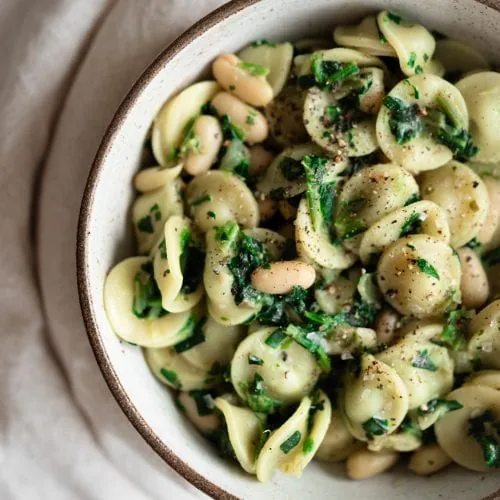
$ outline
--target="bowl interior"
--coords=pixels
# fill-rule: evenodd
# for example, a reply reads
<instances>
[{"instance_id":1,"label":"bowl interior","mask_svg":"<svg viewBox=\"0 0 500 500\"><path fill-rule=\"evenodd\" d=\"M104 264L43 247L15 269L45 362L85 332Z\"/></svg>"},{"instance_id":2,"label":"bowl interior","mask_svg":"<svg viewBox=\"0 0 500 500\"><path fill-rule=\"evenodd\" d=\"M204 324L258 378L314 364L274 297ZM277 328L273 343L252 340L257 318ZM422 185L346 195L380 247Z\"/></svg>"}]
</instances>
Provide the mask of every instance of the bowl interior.
<instances>
[{"instance_id":1,"label":"bowl interior","mask_svg":"<svg viewBox=\"0 0 500 500\"><path fill-rule=\"evenodd\" d=\"M157 60L138 83L116 116L100 150L84 199L79 238L79 283L84 314L94 348L112 390L129 417L153 446L177 468L209 493L222 494L212 483L230 494L246 498L306 498L329 492L348 497L355 495L365 499L380 499L382 494L392 499L431 498L479 498L492 493L498 486L498 474L479 475L454 466L431 478L423 479L409 474L403 468L365 482L351 482L344 477L342 467L315 462L309 466L300 481L277 473L271 483L264 485L218 458L211 446L194 430L175 407L171 394L152 377L138 348L119 341L110 328L103 308L103 284L106 274L118 260L133 253L130 207L134 194L131 181L140 161L142 145L154 116L168 97L206 72L212 59L221 52L234 51L252 40L263 38L286 40L315 36L322 32L330 36L333 26L355 20L365 14L386 8L400 12L450 36L466 40L494 59L496 48L500 47L500 13L474 0L422 0L418 2L395 0L352 0L348 2L337 0L253 0L236 2L205 21ZM184 464L207 479L200 481Z\"/></svg>"}]
</instances>

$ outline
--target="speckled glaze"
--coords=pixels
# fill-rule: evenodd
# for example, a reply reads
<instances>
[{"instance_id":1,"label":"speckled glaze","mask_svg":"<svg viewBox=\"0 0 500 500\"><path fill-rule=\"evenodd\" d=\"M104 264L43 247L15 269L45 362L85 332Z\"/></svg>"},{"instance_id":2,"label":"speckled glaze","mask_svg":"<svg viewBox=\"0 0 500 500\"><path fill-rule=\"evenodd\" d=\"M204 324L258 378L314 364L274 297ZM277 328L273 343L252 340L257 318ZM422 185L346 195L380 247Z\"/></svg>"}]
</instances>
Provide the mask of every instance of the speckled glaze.
<instances>
[{"instance_id":1,"label":"speckled glaze","mask_svg":"<svg viewBox=\"0 0 500 500\"><path fill-rule=\"evenodd\" d=\"M90 341L103 374L119 405L142 436L167 463L198 488L214 498L277 499L334 498L391 499L500 499L499 474L479 475L454 466L431 478L418 478L402 468L368 481L352 482L345 478L342 467L314 462L300 480L277 474L269 484L264 485L221 460L175 408L171 394L150 375L139 348L120 342L108 325L103 304L103 285L105 276L115 262L133 252L132 229L127 218L133 197L132 178L139 165L141 148L153 118L165 100L207 70L212 59L221 52L236 50L250 41L261 38L292 39L324 33L330 37L333 25L354 21L364 14L387 8L398 11L450 36L467 40L500 64L500 0L422 0L418 2L398 0L236 0L225 5L195 25L165 50L142 75L118 110L103 139L90 174L82 203L78 234L77 258L78 284L82 311Z\"/></svg>"}]
</instances>

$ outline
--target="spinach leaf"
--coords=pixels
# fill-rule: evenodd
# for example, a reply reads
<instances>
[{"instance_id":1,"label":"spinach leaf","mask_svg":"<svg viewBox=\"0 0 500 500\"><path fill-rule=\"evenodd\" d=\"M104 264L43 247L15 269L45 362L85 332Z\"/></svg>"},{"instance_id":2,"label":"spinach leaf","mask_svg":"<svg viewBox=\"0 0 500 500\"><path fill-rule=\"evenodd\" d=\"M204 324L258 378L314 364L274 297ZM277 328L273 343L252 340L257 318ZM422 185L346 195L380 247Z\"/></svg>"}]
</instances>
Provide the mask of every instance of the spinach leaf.
<instances>
[{"instance_id":1,"label":"spinach leaf","mask_svg":"<svg viewBox=\"0 0 500 500\"><path fill-rule=\"evenodd\" d=\"M252 63L246 61L242 61L239 63L239 67L252 76L266 76L268 75L270 70L268 68L261 65Z\"/></svg>"},{"instance_id":2,"label":"spinach leaf","mask_svg":"<svg viewBox=\"0 0 500 500\"><path fill-rule=\"evenodd\" d=\"M203 318L197 321L192 315L191 318L193 323L192 328L193 331L191 335L182 341L174 345L173 348L177 353L181 353L186 351L204 342L205 342L205 336L203 332L203 327L206 322L206 318Z\"/></svg>"},{"instance_id":3,"label":"spinach leaf","mask_svg":"<svg viewBox=\"0 0 500 500\"><path fill-rule=\"evenodd\" d=\"M416 356L413 359L411 363L413 367L430 371L434 372L438 371L439 368L430 357L428 349L423 349L418 351Z\"/></svg>"},{"instance_id":4,"label":"spinach leaf","mask_svg":"<svg viewBox=\"0 0 500 500\"><path fill-rule=\"evenodd\" d=\"M300 431L296 431L288 437L280 446L281 451L285 454L287 454L294 448L298 445L300 441L302 436Z\"/></svg>"},{"instance_id":5,"label":"spinach leaf","mask_svg":"<svg viewBox=\"0 0 500 500\"><path fill-rule=\"evenodd\" d=\"M368 420L363 423L362 426L367 435L369 439L375 436L379 436L383 435L387 433L389 429L389 420L374 416Z\"/></svg>"},{"instance_id":6,"label":"spinach leaf","mask_svg":"<svg viewBox=\"0 0 500 500\"><path fill-rule=\"evenodd\" d=\"M491 468L500 468L500 420L496 419L495 415L492 411L488 410L476 417L469 419L469 435L475 438L482 449L484 460L487 466Z\"/></svg>"},{"instance_id":7,"label":"spinach leaf","mask_svg":"<svg viewBox=\"0 0 500 500\"><path fill-rule=\"evenodd\" d=\"M180 261L180 265L183 276L183 279L181 291L184 294L189 294L194 292L202 282L202 277L205 259L205 253L201 247L200 242L196 239L194 239L191 231L185 228L180 235L180 246L181 250Z\"/></svg>"},{"instance_id":8,"label":"spinach leaf","mask_svg":"<svg viewBox=\"0 0 500 500\"><path fill-rule=\"evenodd\" d=\"M438 280L440 279L439 275L436 269L426 260L422 258L420 258L415 260L415 263L420 270L421 271L426 274Z\"/></svg>"},{"instance_id":9,"label":"spinach leaf","mask_svg":"<svg viewBox=\"0 0 500 500\"><path fill-rule=\"evenodd\" d=\"M195 402L197 407L197 411L199 416L206 416L214 413L214 402L210 391L203 389L198 389L196 390L190 390L188 394L193 398Z\"/></svg>"},{"instance_id":10,"label":"spinach leaf","mask_svg":"<svg viewBox=\"0 0 500 500\"><path fill-rule=\"evenodd\" d=\"M134 297L132 309L133 314L138 318L143 319L157 319L170 313L162 308L162 302L161 293L154 278L154 274L152 262L148 261L141 266L141 271L136 274L134 281Z\"/></svg>"},{"instance_id":11,"label":"spinach leaf","mask_svg":"<svg viewBox=\"0 0 500 500\"><path fill-rule=\"evenodd\" d=\"M243 388L247 395L247 401L250 408L259 413L273 413L279 409L282 405L281 402L270 397L264 384L264 380L260 374L256 373L252 382L249 383Z\"/></svg>"},{"instance_id":12,"label":"spinach leaf","mask_svg":"<svg viewBox=\"0 0 500 500\"><path fill-rule=\"evenodd\" d=\"M324 60L320 53L312 56L311 65L311 71L317 85L322 89L327 88L331 90L338 89L344 81L356 77L359 73L359 67L353 63L344 63L336 61L332 61Z\"/></svg>"},{"instance_id":13,"label":"spinach leaf","mask_svg":"<svg viewBox=\"0 0 500 500\"><path fill-rule=\"evenodd\" d=\"M395 138L397 144L404 144L421 135L424 129L422 120L419 111L419 106L416 104L407 104L399 98L389 96L385 96L383 103L389 111L389 125L391 132Z\"/></svg>"},{"instance_id":14,"label":"spinach leaf","mask_svg":"<svg viewBox=\"0 0 500 500\"><path fill-rule=\"evenodd\" d=\"M445 326L440 336L439 341L452 349L456 351L464 348L466 344L466 338L469 324L474 312L461 308L448 313Z\"/></svg>"},{"instance_id":15,"label":"spinach leaf","mask_svg":"<svg viewBox=\"0 0 500 500\"><path fill-rule=\"evenodd\" d=\"M462 404L455 400L448 400L436 398L429 401L424 405L420 406L417 410L417 414L420 416L424 416L431 413L438 411L443 414L463 408Z\"/></svg>"},{"instance_id":16,"label":"spinach leaf","mask_svg":"<svg viewBox=\"0 0 500 500\"><path fill-rule=\"evenodd\" d=\"M421 213L417 212L413 212L406 220L401 227L400 233L400 237L403 237L409 234L413 234L417 232L420 228L423 220L425 216Z\"/></svg>"}]
</instances>

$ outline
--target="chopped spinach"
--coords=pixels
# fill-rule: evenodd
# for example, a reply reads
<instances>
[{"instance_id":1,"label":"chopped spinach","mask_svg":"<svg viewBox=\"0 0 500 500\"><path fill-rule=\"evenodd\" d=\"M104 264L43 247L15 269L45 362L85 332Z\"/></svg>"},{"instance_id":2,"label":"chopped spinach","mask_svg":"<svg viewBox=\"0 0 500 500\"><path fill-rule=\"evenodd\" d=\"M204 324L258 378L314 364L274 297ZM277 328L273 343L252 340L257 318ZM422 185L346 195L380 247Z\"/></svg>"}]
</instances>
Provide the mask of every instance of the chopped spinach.
<instances>
[{"instance_id":1,"label":"chopped spinach","mask_svg":"<svg viewBox=\"0 0 500 500\"><path fill-rule=\"evenodd\" d=\"M409 234L413 234L417 232L420 228L421 224L424 219L425 215L422 213L417 212L413 212L406 220L401 227L400 233L400 237L403 237Z\"/></svg>"},{"instance_id":2,"label":"chopped spinach","mask_svg":"<svg viewBox=\"0 0 500 500\"><path fill-rule=\"evenodd\" d=\"M162 260L164 260L168 258L166 250L166 241L167 240L163 239L162 240L158 246L158 250L160 251L160 256Z\"/></svg>"},{"instance_id":3,"label":"chopped spinach","mask_svg":"<svg viewBox=\"0 0 500 500\"><path fill-rule=\"evenodd\" d=\"M190 204L193 206L197 206L202 204L208 202L212 201L213 199L212 195L208 194L197 197L198 198L193 199Z\"/></svg>"},{"instance_id":4,"label":"chopped spinach","mask_svg":"<svg viewBox=\"0 0 500 500\"><path fill-rule=\"evenodd\" d=\"M311 71L317 85L322 89L327 88L331 90L338 89L345 81L358 76L360 71L358 65L353 63L345 63L334 61L324 60L320 53L313 55L311 62Z\"/></svg>"},{"instance_id":5,"label":"chopped spinach","mask_svg":"<svg viewBox=\"0 0 500 500\"><path fill-rule=\"evenodd\" d=\"M194 124L197 118L197 115L189 120L184 129L183 134L183 138L180 147L173 153L176 157L172 159L182 158L186 157L190 152L198 150L200 146L200 142L199 138L195 135L194 130Z\"/></svg>"},{"instance_id":6,"label":"chopped spinach","mask_svg":"<svg viewBox=\"0 0 500 500\"><path fill-rule=\"evenodd\" d=\"M419 194L418 193L414 193L406 200L405 205L406 206L410 205L417 202L421 200L421 198Z\"/></svg>"},{"instance_id":7,"label":"chopped spinach","mask_svg":"<svg viewBox=\"0 0 500 500\"><path fill-rule=\"evenodd\" d=\"M150 209L150 213L142 218L137 222L137 226L139 231L151 234L155 233L154 232L154 223L160 221L162 216L160 208L158 204L154 204Z\"/></svg>"},{"instance_id":8,"label":"chopped spinach","mask_svg":"<svg viewBox=\"0 0 500 500\"><path fill-rule=\"evenodd\" d=\"M433 372L438 371L439 367L430 357L428 349L423 349L418 351L416 356L413 359L411 365L416 368L427 370Z\"/></svg>"},{"instance_id":9,"label":"chopped spinach","mask_svg":"<svg viewBox=\"0 0 500 500\"><path fill-rule=\"evenodd\" d=\"M438 280L440 279L439 275L436 269L426 260L422 258L420 258L415 260L415 263L420 270L421 271L426 274Z\"/></svg>"},{"instance_id":10,"label":"chopped spinach","mask_svg":"<svg viewBox=\"0 0 500 500\"><path fill-rule=\"evenodd\" d=\"M475 439L481 447L486 465L491 468L500 468L500 421L491 410L487 410L482 414L474 418L469 418L469 435Z\"/></svg>"},{"instance_id":11,"label":"chopped spinach","mask_svg":"<svg viewBox=\"0 0 500 500\"><path fill-rule=\"evenodd\" d=\"M295 431L282 443L281 443L280 447L281 451L285 454L287 454L294 448L298 445L302 437L301 432L299 431Z\"/></svg>"},{"instance_id":12,"label":"chopped spinach","mask_svg":"<svg viewBox=\"0 0 500 500\"><path fill-rule=\"evenodd\" d=\"M480 248L481 246L481 244L477 238L474 238L467 242L465 246L471 249L476 250Z\"/></svg>"},{"instance_id":13,"label":"chopped spinach","mask_svg":"<svg viewBox=\"0 0 500 500\"><path fill-rule=\"evenodd\" d=\"M169 370L165 368L160 368L160 372L165 379L170 383L175 386L175 388L180 390L182 388L182 384L179 379L177 373L171 370Z\"/></svg>"},{"instance_id":14,"label":"chopped spinach","mask_svg":"<svg viewBox=\"0 0 500 500\"><path fill-rule=\"evenodd\" d=\"M249 150L240 139L236 138L230 140L228 145L224 146L225 150L222 157L219 167L220 169L234 173L245 179L249 176L250 154Z\"/></svg>"},{"instance_id":15,"label":"chopped spinach","mask_svg":"<svg viewBox=\"0 0 500 500\"><path fill-rule=\"evenodd\" d=\"M363 198L359 198L353 200L345 201L340 204L335 221L335 227L339 235L342 240L348 240L353 238L363 232L367 229L366 225L359 219L359 212L366 206L367 200Z\"/></svg>"},{"instance_id":16,"label":"chopped spinach","mask_svg":"<svg viewBox=\"0 0 500 500\"><path fill-rule=\"evenodd\" d=\"M188 294L192 293L198 288L202 281L203 269L204 268L205 254L199 242L196 238L193 238L193 233L188 229L186 229L181 232L180 239L180 248L181 252L180 257L180 265L183 278L181 292L184 294Z\"/></svg>"},{"instance_id":17,"label":"chopped spinach","mask_svg":"<svg viewBox=\"0 0 500 500\"><path fill-rule=\"evenodd\" d=\"M162 302L161 293L154 278L154 274L152 262L148 261L141 266L141 271L136 274L134 281L134 286L135 290L132 311L135 316L140 319L156 319L164 316L169 313L162 308Z\"/></svg>"},{"instance_id":18,"label":"chopped spinach","mask_svg":"<svg viewBox=\"0 0 500 500\"><path fill-rule=\"evenodd\" d=\"M391 21L398 25L401 24L402 20L401 16L398 15L389 11L388 11L386 15L386 20Z\"/></svg>"},{"instance_id":19,"label":"chopped spinach","mask_svg":"<svg viewBox=\"0 0 500 500\"><path fill-rule=\"evenodd\" d=\"M214 411L214 402L210 391L202 389L195 390L190 390L188 394L193 398L195 402L197 407L197 411L199 416L206 416L212 414Z\"/></svg>"},{"instance_id":20,"label":"chopped spinach","mask_svg":"<svg viewBox=\"0 0 500 500\"><path fill-rule=\"evenodd\" d=\"M228 115L223 115L221 118L221 125L223 133L224 139L230 141L236 139L243 141L245 140L245 132L239 127L233 123Z\"/></svg>"},{"instance_id":21,"label":"chopped spinach","mask_svg":"<svg viewBox=\"0 0 500 500\"><path fill-rule=\"evenodd\" d=\"M228 432L226 423L224 421L218 429L211 433L210 438L214 443L218 451L220 456L225 459L232 461L237 461L236 456L230 440Z\"/></svg>"},{"instance_id":22,"label":"chopped spinach","mask_svg":"<svg viewBox=\"0 0 500 500\"><path fill-rule=\"evenodd\" d=\"M279 164L279 168L284 178L290 181L292 181L303 178L305 174L303 165L301 160L298 160L291 157L284 157Z\"/></svg>"},{"instance_id":23,"label":"chopped spinach","mask_svg":"<svg viewBox=\"0 0 500 500\"><path fill-rule=\"evenodd\" d=\"M250 408L259 413L273 413L279 409L282 405L281 401L276 400L269 396L268 392L264 384L264 380L260 374L256 373L252 382L246 384L244 388L247 395L247 401Z\"/></svg>"},{"instance_id":24,"label":"chopped spinach","mask_svg":"<svg viewBox=\"0 0 500 500\"><path fill-rule=\"evenodd\" d=\"M306 454L312 453L314 450L314 440L310 437L309 437L305 439L303 446L303 453Z\"/></svg>"},{"instance_id":25,"label":"chopped spinach","mask_svg":"<svg viewBox=\"0 0 500 500\"><path fill-rule=\"evenodd\" d=\"M196 321L196 319L191 315L192 324L193 323L191 327L193 331L191 335L182 341L174 345L174 349L177 353L181 353L186 351L204 342L205 342L205 336L203 330L203 328L206 322L206 317Z\"/></svg>"},{"instance_id":26,"label":"chopped spinach","mask_svg":"<svg viewBox=\"0 0 500 500\"><path fill-rule=\"evenodd\" d=\"M253 354L249 354L248 357L248 364L252 365L256 365L261 366L264 364L264 360L261 358Z\"/></svg>"},{"instance_id":27,"label":"chopped spinach","mask_svg":"<svg viewBox=\"0 0 500 500\"><path fill-rule=\"evenodd\" d=\"M245 61L241 61L239 64L239 68L243 70L247 73L252 76L266 76L268 75L270 70L266 67L261 65L252 63Z\"/></svg>"},{"instance_id":28,"label":"chopped spinach","mask_svg":"<svg viewBox=\"0 0 500 500\"><path fill-rule=\"evenodd\" d=\"M362 426L369 439L370 439L374 436L379 436L383 435L387 433L389 429L389 420L374 416L368 420L363 423Z\"/></svg>"},{"instance_id":29,"label":"chopped spinach","mask_svg":"<svg viewBox=\"0 0 500 500\"><path fill-rule=\"evenodd\" d=\"M422 432L418 424L413 421L410 416L406 415L404 419L400 425L399 432L407 434L412 435L418 438L421 438L422 434Z\"/></svg>"},{"instance_id":30,"label":"chopped spinach","mask_svg":"<svg viewBox=\"0 0 500 500\"><path fill-rule=\"evenodd\" d=\"M269 335L269 336L265 341L266 344L273 348L275 348L279 347L282 342L287 336L282 330L278 329L277 329Z\"/></svg>"},{"instance_id":31,"label":"chopped spinach","mask_svg":"<svg viewBox=\"0 0 500 500\"><path fill-rule=\"evenodd\" d=\"M389 109L389 127L398 145L404 144L421 135L424 129L422 120L419 111L419 106L416 104L407 104L399 98L390 96L386 96L383 102L384 106Z\"/></svg>"},{"instance_id":32,"label":"chopped spinach","mask_svg":"<svg viewBox=\"0 0 500 500\"><path fill-rule=\"evenodd\" d=\"M408 63L407 63L410 68L412 68L415 66L416 60L416 53L414 52L410 52L410 57L409 55Z\"/></svg>"},{"instance_id":33,"label":"chopped spinach","mask_svg":"<svg viewBox=\"0 0 500 500\"><path fill-rule=\"evenodd\" d=\"M460 308L448 313L446 320L446 324L439 338L439 342L442 343L456 351L464 348L466 344L466 339L468 328L473 312L466 309Z\"/></svg>"}]
</instances>

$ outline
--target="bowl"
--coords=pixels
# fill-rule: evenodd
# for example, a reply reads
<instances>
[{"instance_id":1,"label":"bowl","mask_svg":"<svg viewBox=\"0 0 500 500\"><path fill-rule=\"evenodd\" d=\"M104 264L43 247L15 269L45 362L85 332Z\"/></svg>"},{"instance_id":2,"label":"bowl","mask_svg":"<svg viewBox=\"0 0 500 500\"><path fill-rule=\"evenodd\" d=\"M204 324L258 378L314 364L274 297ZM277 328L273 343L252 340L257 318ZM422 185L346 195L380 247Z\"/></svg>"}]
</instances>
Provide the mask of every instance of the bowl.
<instances>
[{"instance_id":1,"label":"bowl","mask_svg":"<svg viewBox=\"0 0 500 500\"><path fill-rule=\"evenodd\" d=\"M160 54L139 79L118 110L103 139L90 173L82 203L78 232L77 256L78 282L82 312L89 338L102 373L118 403L137 430L159 455L182 476L207 494L219 498L313 498L330 494L338 497L372 499L386 497L409 500L419 498L500 498L498 474L481 475L454 466L430 478L417 477L401 468L367 481L354 482L345 478L342 467L313 461L300 480L279 474L268 484L263 484L218 457L214 449L205 441L176 408L171 393L151 375L139 348L120 341L113 332L107 319L103 302L103 285L106 274L117 261L133 253L133 237L128 215L133 198L132 179L139 166L142 147L153 119L166 99L205 73L214 57L223 52L232 52L253 40L264 38L291 40L323 33L330 37L333 25L355 21L365 14L386 8L397 11L449 36L467 40L495 61L495 49L500 47L500 0L422 0L418 3L406 0L236 0L225 5L196 24Z\"/></svg>"}]
</instances>

